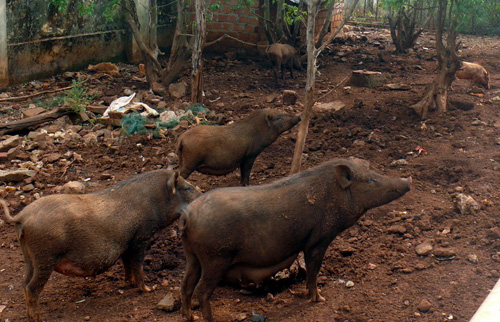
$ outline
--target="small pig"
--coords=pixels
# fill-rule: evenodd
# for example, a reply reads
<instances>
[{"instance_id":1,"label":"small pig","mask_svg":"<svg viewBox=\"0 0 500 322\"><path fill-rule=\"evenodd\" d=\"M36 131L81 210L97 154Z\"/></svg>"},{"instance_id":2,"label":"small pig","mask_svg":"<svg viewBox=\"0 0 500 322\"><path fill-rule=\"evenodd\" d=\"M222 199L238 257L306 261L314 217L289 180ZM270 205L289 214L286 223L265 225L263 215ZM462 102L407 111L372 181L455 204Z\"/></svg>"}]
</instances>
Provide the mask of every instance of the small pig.
<instances>
[{"instance_id":1,"label":"small pig","mask_svg":"<svg viewBox=\"0 0 500 322\"><path fill-rule=\"evenodd\" d=\"M224 175L239 167L241 171L241 185L248 185L251 170L256 157L268 146L274 142L281 133L290 129L300 121L300 115L287 114L271 109L261 109L253 112L246 118L225 126L211 126L203 125L192 128L183 133L179 138L177 148L177 154L179 158L180 176L187 178L192 172L196 170L204 174L215 175Z\"/></svg>"},{"instance_id":2,"label":"small pig","mask_svg":"<svg viewBox=\"0 0 500 322\"><path fill-rule=\"evenodd\" d=\"M5 201L1 200L7 221L16 225L26 265L26 270L23 286L29 318L37 322L42 322L39 310L39 296L50 276L53 270L68 276L93 276L105 271L121 257L125 270L125 279L143 291L151 291L144 283L143 268L144 253L154 233L169 225L179 217L181 208L201 193L176 173L170 170L156 170L139 175L102 191L83 195L63 194L44 197L28 205L16 217L11 217Z\"/></svg>"},{"instance_id":3,"label":"small pig","mask_svg":"<svg viewBox=\"0 0 500 322\"><path fill-rule=\"evenodd\" d=\"M205 321L213 321L209 300L217 284L222 280L244 283L259 283L292 264L299 252L303 251L307 270L306 284L311 301L324 301L317 288L316 280L325 253L330 243L339 233L353 225L367 210L390 202L402 196L410 190L411 178L403 179L381 175L367 168L367 161L356 159L334 159L296 175L279 180L273 183L259 186L221 188L210 191L189 204L179 219L179 224L187 261L185 275L181 284L182 314L191 322L193 317L189 304L196 287Z\"/></svg>"},{"instance_id":4,"label":"small pig","mask_svg":"<svg viewBox=\"0 0 500 322\"><path fill-rule=\"evenodd\" d=\"M271 45L266 49L267 55L273 66L273 71L275 76L276 84L279 85L278 80L278 70L282 71L281 72L281 78L284 82L284 66L286 65L290 72L292 80L294 78L293 73L293 68L295 67L300 70L302 70L302 68L299 57L299 54L295 48L290 45L286 44L275 43Z\"/></svg>"},{"instance_id":5,"label":"small pig","mask_svg":"<svg viewBox=\"0 0 500 322\"><path fill-rule=\"evenodd\" d=\"M472 63L463 61L461 67L456 73L456 78L461 79L468 79L471 81L471 85L474 83L486 89L490 89L489 78L489 74L484 67L476 63Z\"/></svg>"}]
</instances>

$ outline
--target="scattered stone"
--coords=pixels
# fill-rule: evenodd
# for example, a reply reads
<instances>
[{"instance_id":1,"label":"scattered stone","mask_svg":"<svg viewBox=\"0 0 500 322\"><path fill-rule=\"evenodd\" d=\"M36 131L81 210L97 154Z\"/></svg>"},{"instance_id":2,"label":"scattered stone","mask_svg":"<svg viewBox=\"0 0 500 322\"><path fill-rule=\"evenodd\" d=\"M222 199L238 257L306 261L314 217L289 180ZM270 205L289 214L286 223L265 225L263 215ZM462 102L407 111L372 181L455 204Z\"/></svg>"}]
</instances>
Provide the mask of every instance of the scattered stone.
<instances>
[{"instance_id":1,"label":"scattered stone","mask_svg":"<svg viewBox=\"0 0 500 322\"><path fill-rule=\"evenodd\" d=\"M407 232L407 229L402 225L393 225L389 227L388 230L389 233L399 234L403 234Z\"/></svg>"},{"instance_id":2,"label":"scattered stone","mask_svg":"<svg viewBox=\"0 0 500 322\"><path fill-rule=\"evenodd\" d=\"M28 192L34 190L35 188L36 187L32 184L28 184L24 186L23 185L22 189L24 192Z\"/></svg>"},{"instance_id":3,"label":"scattered stone","mask_svg":"<svg viewBox=\"0 0 500 322\"><path fill-rule=\"evenodd\" d=\"M355 283L354 285L354 282L350 281L347 281L345 285L346 285L347 288L351 288L354 287Z\"/></svg>"},{"instance_id":4,"label":"scattered stone","mask_svg":"<svg viewBox=\"0 0 500 322\"><path fill-rule=\"evenodd\" d=\"M295 105L296 102L298 98L298 96L296 92L292 90L284 90L282 100L284 105L286 106Z\"/></svg>"},{"instance_id":5,"label":"scattered stone","mask_svg":"<svg viewBox=\"0 0 500 322\"><path fill-rule=\"evenodd\" d=\"M417 307L420 312L425 313L430 311L432 307L432 304L427 299L423 299L419 304L418 307Z\"/></svg>"},{"instance_id":6,"label":"scattered stone","mask_svg":"<svg viewBox=\"0 0 500 322\"><path fill-rule=\"evenodd\" d=\"M91 317L90 316L86 316L85 315L84 320L87 321L91 320Z\"/></svg>"},{"instance_id":7,"label":"scattered stone","mask_svg":"<svg viewBox=\"0 0 500 322\"><path fill-rule=\"evenodd\" d=\"M335 101L331 101L333 102L319 104L314 106L314 108L320 111L333 111L333 113L337 114L342 112L344 111L346 106L345 103L339 100Z\"/></svg>"},{"instance_id":8,"label":"scattered stone","mask_svg":"<svg viewBox=\"0 0 500 322\"><path fill-rule=\"evenodd\" d=\"M99 177L99 180L105 180L112 179L115 177L111 174L107 173L101 173Z\"/></svg>"},{"instance_id":9,"label":"scattered stone","mask_svg":"<svg viewBox=\"0 0 500 322\"><path fill-rule=\"evenodd\" d=\"M171 83L168 88L168 90L171 96L175 98L179 99L185 96L186 95L187 85L184 81L177 83Z\"/></svg>"},{"instance_id":10,"label":"scattered stone","mask_svg":"<svg viewBox=\"0 0 500 322\"><path fill-rule=\"evenodd\" d=\"M472 263L475 264L479 263L479 260L477 255L475 254L470 254L467 256L467 260Z\"/></svg>"},{"instance_id":11,"label":"scattered stone","mask_svg":"<svg viewBox=\"0 0 500 322\"><path fill-rule=\"evenodd\" d=\"M241 313L239 314L234 318L238 321L243 321L247 319L248 315L245 313Z\"/></svg>"},{"instance_id":12,"label":"scattered stone","mask_svg":"<svg viewBox=\"0 0 500 322\"><path fill-rule=\"evenodd\" d=\"M75 77L75 73L73 72L72 72L66 71L68 72L64 72L63 75L62 75L65 80L71 80Z\"/></svg>"},{"instance_id":13,"label":"scattered stone","mask_svg":"<svg viewBox=\"0 0 500 322\"><path fill-rule=\"evenodd\" d=\"M400 159L396 160L393 160L395 161L391 162L390 166L395 167L401 166L405 166L408 165L408 161L407 161L404 159Z\"/></svg>"},{"instance_id":14,"label":"scattered stone","mask_svg":"<svg viewBox=\"0 0 500 322\"><path fill-rule=\"evenodd\" d=\"M44 159L46 162L51 163L55 162L61 158L62 158L62 154L58 153L49 153L51 154L47 154Z\"/></svg>"},{"instance_id":15,"label":"scattered stone","mask_svg":"<svg viewBox=\"0 0 500 322\"><path fill-rule=\"evenodd\" d=\"M34 176L36 172L32 170L0 170L0 182L18 182L22 181L27 178Z\"/></svg>"},{"instance_id":16,"label":"scattered stone","mask_svg":"<svg viewBox=\"0 0 500 322\"><path fill-rule=\"evenodd\" d=\"M82 194L85 192L85 188L86 188L84 184L80 182L76 181L70 181L63 185L61 189L61 193L70 194Z\"/></svg>"},{"instance_id":17,"label":"scattered stone","mask_svg":"<svg viewBox=\"0 0 500 322\"><path fill-rule=\"evenodd\" d=\"M450 260L456 257L456 251L451 248L440 248L442 247L434 249L433 254L437 259L444 260Z\"/></svg>"},{"instance_id":18,"label":"scattered stone","mask_svg":"<svg viewBox=\"0 0 500 322\"><path fill-rule=\"evenodd\" d=\"M95 114L104 114L104 113L108 108L108 106L100 105L96 105L98 106L87 106L86 109L91 112Z\"/></svg>"},{"instance_id":19,"label":"scattered stone","mask_svg":"<svg viewBox=\"0 0 500 322\"><path fill-rule=\"evenodd\" d=\"M33 117L33 116L41 114L47 111L43 108L39 107L34 107L36 108L30 108L22 111L23 117L24 118L26 118Z\"/></svg>"},{"instance_id":20,"label":"scattered stone","mask_svg":"<svg viewBox=\"0 0 500 322\"><path fill-rule=\"evenodd\" d=\"M176 301L174 295L170 292L166 294L166 296L156 305L157 309L163 310L169 312L173 311L175 307Z\"/></svg>"},{"instance_id":21,"label":"scattered stone","mask_svg":"<svg viewBox=\"0 0 500 322\"><path fill-rule=\"evenodd\" d=\"M384 87L385 89L392 90L411 90L411 86L406 84L385 84Z\"/></svg>"},{"instance_id":22,"label":"scattered stone","mask_svg":"<svg viewBox=\"0 0 500 322\"><path fill-rule=\"evenodd\" d=\"M433 249L432 242L429 240L428 240L416 246L415 250L417 254L421 256L425 256L429 255L432 251Z\"/></svg>"},{"instance_id":23,"label":"scattered stone","mask_svg":"<svg viewBox=\"0 0 500 322\"><path fill-rule=\"evenodd\" d=\"M377 268L377 265L372 263L368 263L368 266L367 266L369 270L373 270Z\"/></svg>"},{"instance_id":24,"label":"scattered stone","mask_svg":"<svg viewBox=\"0 0 500 322\"><path fill-rule=\"evenodd\" d=\"M471 196L461 193L456 196L455 202L460 214L465 215L472 215L476 214L479 209L480 211L480 206Z\"/></svg>"},{"instance_id":25,"label":"scattered stone","mask_svg":"<svg viewBox=\"0 0 500 322\"><path fill-rule=\"evenodd\" d=\"M267 95L265 99L267 103L271 103L275 101L279 95L277 93L274 93Z\"/></svg>"},{"instance_id":26,"label":"scattered stone","mask_svg":"<svg viewBox=\"0 0 500 322\"><path fill-rule=\"evenodd\" d=\"M17 135L13 136L12 136L0 142L0 152L2 152L9 151L11 148L16 147L19 145L20 141L20 137Z\"/></svg>"},{"instance_id":27,"label":"scattered stone","mask_svg":"<svg viewBox=\"0 0 500 322\"><path fill-rule=\"evenodd\" d=\"M270 302L274 300L274 297L271 293L267 293L266 297L266 301Z\"/></svg>"}]
</instances>

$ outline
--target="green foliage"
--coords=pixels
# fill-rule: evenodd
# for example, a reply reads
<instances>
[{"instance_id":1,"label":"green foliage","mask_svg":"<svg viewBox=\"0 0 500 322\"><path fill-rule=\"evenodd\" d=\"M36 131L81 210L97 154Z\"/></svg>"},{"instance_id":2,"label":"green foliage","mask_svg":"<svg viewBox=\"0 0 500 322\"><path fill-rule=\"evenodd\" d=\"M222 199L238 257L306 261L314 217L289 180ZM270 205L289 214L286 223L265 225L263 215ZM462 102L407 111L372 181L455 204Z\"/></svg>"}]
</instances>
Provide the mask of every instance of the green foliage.
<instances>
[{"instance_id":1,"label":"green foliage","mask_svg":"<svg viewBox=\"0 0 500 322\"><path fill-rule=\"evenodd\" d=\"M70 106L72 110L76 112L85 111L85 105L91 102L92 98L87 93L88 88L84 81L83 82L79 77L78 80L73 80L72 84L72 88L66 92L66 96L64 100Z\"/></svg>"},{"instance_id":2,"label":"green foliage","mask_svg":"<svg viewBox=\"0 0 500 322\"><path fill-rule=\"evenodd\" d=\"M500 35L500 1L496 0L461 0L459 6L455 6L454 15L460 15L460 19L458 21L457 31L464 33L470 34L498 36Z\"/></svg>"},{"instance_id":3,"label":"green foliage","mask_svg":"<svg viewBox=\"0 0 500 322\"><path fill-rule=\"evenodd\" d=\"M284 19L284 20L288 25L292 25L297 22L300 21L305 22L306 20L307 15L307 11L301 11L300 12L299 7L293 5L289 5L285 3L283 4L285 12Z\"/></svg>"},{"instance_id":4,"label":"green foliage","mask_svg":"<svg viewBox=\"0 0 500 322\"><path fill-rule=\"evenodd\" d=\"M89 16L94 15L97 4L95 3L99 0L79 0L77 3L78 13L79 11L80 16ZM112 22L120 9L120 4L122 0L111 0L106 2L106 6L103 13L103 17L108 21ZM69 4L69 0L50 0L48 4L54 6L59 12L63 14L67 13L68 8Z\"/></svg>"},{"instance_id":5,"label":"green foliage","mask_svg":"<svg viewBox=\"0 0 500 322\"><path fill-rule=\"evenodd\" d=\"M64 104L65 100L65 96L60 95L46 98L39 98L34 100L33 103L35 106L39 106L45 109L50 110L56 107L62 106Z\"/></svg>"}]
</instances>

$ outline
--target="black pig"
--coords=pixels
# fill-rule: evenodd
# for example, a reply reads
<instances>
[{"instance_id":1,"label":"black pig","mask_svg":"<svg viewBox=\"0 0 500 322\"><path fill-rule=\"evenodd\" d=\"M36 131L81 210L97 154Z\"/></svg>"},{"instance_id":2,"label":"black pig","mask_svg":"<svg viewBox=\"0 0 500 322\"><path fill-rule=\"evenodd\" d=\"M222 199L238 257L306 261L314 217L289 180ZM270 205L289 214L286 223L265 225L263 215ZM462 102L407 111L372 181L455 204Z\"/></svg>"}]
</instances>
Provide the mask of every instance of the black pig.
<instances>
[{"instance_id":1,"label":"black pig","mask_svg":"<svg viewBox=\"0 0 500 322\"><path fill-rule=\"evenodd\" d=\"M177 147L177 153L179 158L180 176L186 178L195 170L205 174L214 175L223 175L229 173L239 167L241 171L241 185L248 185L251 169L256 158L264 149L275 141L280 134L296 125L302 118L298 115L288 114L270 109L261 109L253 112L246 118L237 121L232 124L224 126L214 126L202 125L189 129L180 136Z\"/></svg>"},{"instance_id":2,"label":"black pig","mask_svg":"<svg viewBox=\"0 0 500 322\"><path fill-rule=\"evenodd\" d=\"M209 300L217 284L223 279L246 283L259 283L292 264L299 252L304 251L307 274L306 286L312 301L324 301L317 288L316 281L324 255L330 243L338 234L352 225L369 209L385 204L400 197L410 190L411 178L403 179L381 175L368 169L366 161L358 159L334 159L301 173L262 186L224 188L212 190L192 202L180 217L179 224L187 261L186 272L181 286L182 314L190 321L193 317L189 306L195 287L198 292L204 320L213 321Z\"/></svg>"},{"instance_id":3,"label":"black pig","mask_svg":"<svg viewBox=\"0 0 500 322\"><path fill-rule=\"evenodd\" d=\"M151 290L144 284L143 267L144 253L154 233L169 225L179 217L181 207L199 195L198 191L175 172L168 170L157 170L142 174L102 191L84 195L63 194L44 197L28 205L16 217L11 217L5 201L1 200L7 221L16 225L26 265L26 272L23 284L29 318L37 322L42 322L39 310L39 296L50 276L53 270L68 276L93 276L105 271L121 257L125 268L125 279L143 291Z\"/></svg>"}]
</instances>

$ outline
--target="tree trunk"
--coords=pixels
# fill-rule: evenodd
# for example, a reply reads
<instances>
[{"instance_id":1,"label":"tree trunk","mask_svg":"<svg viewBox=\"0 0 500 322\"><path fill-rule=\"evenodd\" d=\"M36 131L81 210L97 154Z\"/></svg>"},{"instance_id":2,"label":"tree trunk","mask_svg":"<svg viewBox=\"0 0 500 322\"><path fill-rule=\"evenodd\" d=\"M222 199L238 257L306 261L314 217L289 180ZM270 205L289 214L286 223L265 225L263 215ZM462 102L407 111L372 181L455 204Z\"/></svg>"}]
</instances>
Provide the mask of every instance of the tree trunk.
<instances>
[{"instance_id":1,"label":"tree trunk","mask_svg":"<svg viewBox=\"0 0 500 322\"><path fill-rule=\"evenodd\" d=\"M294 152L290 174L294 174L300 171L301 162L310 119L312 112L312 108L314 104L315 70L317 54L314 41L315 31L315 21L316 19L318 6L320 1L318 0L310 0L308 3L308 13L306 37L307 41L307 52L308 56L307 75L304 112L302 114L302 119L299 125L297 141Z\"/></svg>"},{"instance_id":2,"label":"tree trunk","mask_svg":"<svg viewBox=\"0 0 500 322\"><path fill-rule=\"evenodd\" d=\"M21 132L27 129L47 122L52 121L60 117L72 113L76 113L71 108L63 106L51 111L47 112L27 118L14 121L6 123L0 124L0 135Z\"/></svg>"},{"instance_id":3,"label":"tree trunk","mask_svg":"<svg viewBox=\"0 0 500 322\"><path fill-rule=\"evenodd\" d=\"M206 23L204 13L204 0L195 0L196 26L197 31L196 33L192 55L192 68L191 101L193 103L201 103L203 99L202 95L203 87L203 68L202 51L205 43L206 31Z\"/></svg>"},{"instance_id":4,"label":"tree trunk","mask_svg":"<svg viewBox=\"0 0 500 322\"><path fill-rule=\"evenodd\" d=\"M455 77L456 72L460 66L460 62L457 53L458 47L456 43L456 22L458 18L450 22L448 28L447 42L446 47L443 42L443 33L447 16L451 16L451 5L448 12L447 0L439 0L438 5L438 13L436 29L436 47L438 62L438 66L439 72L433 82L428 88L422 100L412 106L416 113L420 115L422 119L427 118L429 111L436 110L440 113L447 112L447 104L448 90Z\"/></svg>"}]
</instances>

